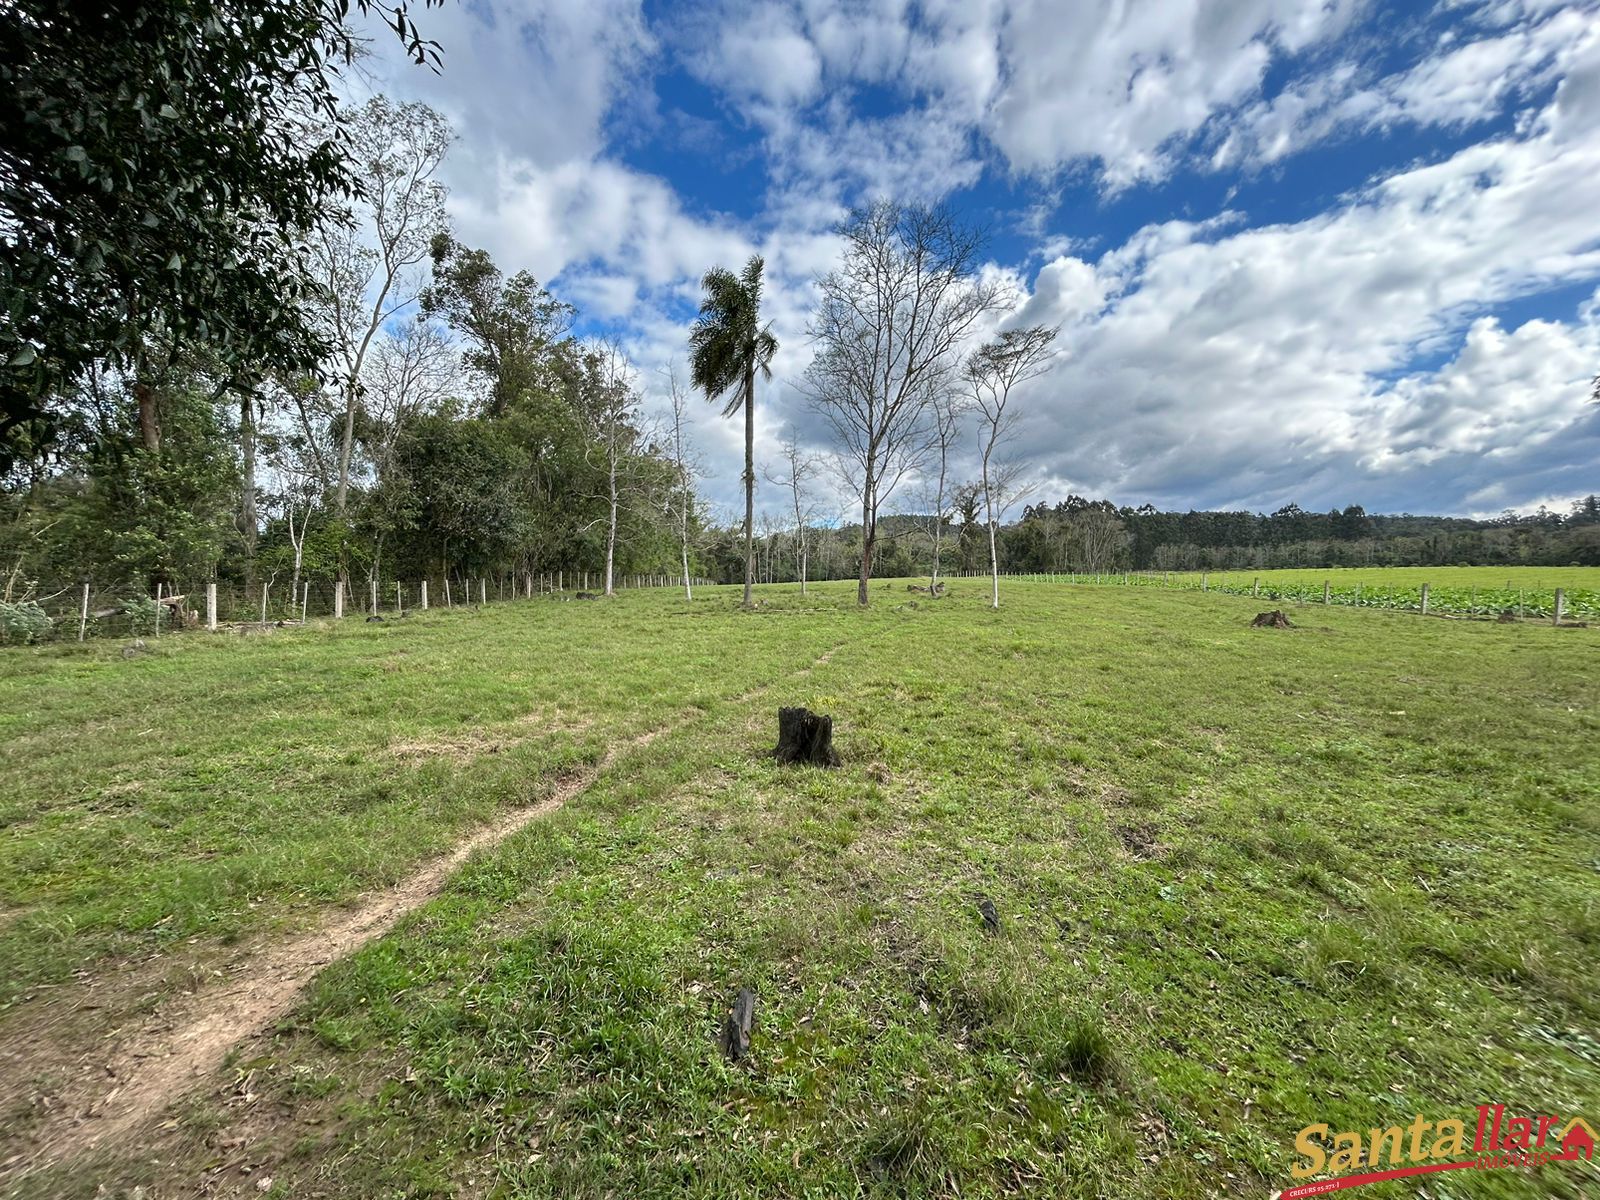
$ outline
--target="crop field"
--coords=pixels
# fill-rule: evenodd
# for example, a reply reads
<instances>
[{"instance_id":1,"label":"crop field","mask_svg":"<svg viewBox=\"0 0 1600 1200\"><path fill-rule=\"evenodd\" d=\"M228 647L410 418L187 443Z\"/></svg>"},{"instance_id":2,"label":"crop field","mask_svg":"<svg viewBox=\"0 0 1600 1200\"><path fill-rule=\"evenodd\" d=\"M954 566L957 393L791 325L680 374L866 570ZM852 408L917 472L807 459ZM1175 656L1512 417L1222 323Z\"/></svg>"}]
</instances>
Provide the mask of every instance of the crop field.
<instances>
[{"instance_id":1,"label":"crop field","mask_svg":"<svg viewBox=\"0 0 1600 1200\"><path fill-rule=\"evenodd\" d=\"M1079 583L1215 591L1264 599L1321 604L1325 594L1330 605L1421 611L1423 585L1429 585L1428 612L1443 615L1497 617L1507 611L1521 619L1553 618L1556 588L1564 590L1563 618L1578 621L1600 620L1600 567L1372 567L1198 572L1147 572L1130 576L1119 574L1051 577Z\"/></svg>"},{"instance_id":2,"label":"crop field","mask_svg":"<svg viewBox=\"0 0 1600 1200\"><path fill-rule=\"evenodd\" d=\"M1600 630L1521 622L1396 620L1346 605L1291 607L1292 630L1249 628L1260 601L1220 590L1002 582L1002 609L989 611L987 580L960 579L939 602L878 582L863 613L850 584L759 588L756 611L737 610L737 589L641 590L586 605L544 598L247 637L171 635L126 658L115 642L7 649L0 664L0 1196L53 1197L1262 1197L1289 1185L1303 1126L1362 1131L1504 1103L1518 1111L1600 1115ZM1600 1161L1456 1173L1361 1188L1371 1198L1600 1196ZM840 769L779 767L770 760L778 706L801 704L833 717ZM749 1056L729 1062L717 1032L741 987L756 997ZM1380 575L1394 587L1525 586L1514 570L1457 580L1445 569ZM1259 573L1280 590L1341 572Z\"/></svg>"}]
</instances>

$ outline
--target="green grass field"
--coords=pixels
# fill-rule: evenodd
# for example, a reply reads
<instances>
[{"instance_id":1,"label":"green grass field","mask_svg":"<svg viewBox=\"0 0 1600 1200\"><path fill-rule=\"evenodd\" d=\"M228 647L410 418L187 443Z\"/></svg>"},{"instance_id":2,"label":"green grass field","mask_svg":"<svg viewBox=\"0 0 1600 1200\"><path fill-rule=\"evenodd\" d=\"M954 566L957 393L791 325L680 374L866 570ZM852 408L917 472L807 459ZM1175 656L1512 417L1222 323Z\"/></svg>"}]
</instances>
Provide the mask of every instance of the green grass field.
<instances>
[{"instance_id":1,"label":"green grass field","mask_svg":"<svg viewBox=\"0 0 1600 1200\"><path fill-rule=\"evenodd\" d=\"M250 638L168 636L131 660L110 643L0 653L0 1189L18 1197L239 1195L373 1197L1261 1196L1291 1183L1295 1132L1314 1121L1356 1130L1466 1113L1482 1102L1600 1119L1600 630L1424 620L1322 605L1291 609L1292 631L1250 629L1251 596L1006 581L996 614L979 579L935 603L886 582L859 613L851 584L760 589L761 609L736 611L737 589L637 592L592 605L544 599ZM396 930L321 971L288 1016L245 1042L138 1137L23 1174L10 1156L59 1115L41 1102L62 1062L34 1048L95 1040L185 993L203 1006L216 964L263 952L408 874L496 816L546 797L580 771L589 782L558 810L472 858ZM1600 1162L1525 1170L1464 1171L1360 1189L1371 1197L1600 1195ZM845 766L835 772L776 767L767 758L780 702L831 713ZM725 1063L716 1029L741 985L758 996L750 1059ZM985 896L1002 920L987 934L976 905Z\"/></svg>"},{"instance_id":2,"label":"green grass field","mask_svg":"<svg viewBox=\"0 0 1600 1200\"><path fill-rule=\"evenodd\" d=\"M1320 604L1326 594L1329 605L1420 611L1423 585L1428 585L1430 614L1494 618L1507 611L1521 619L1554 619L1556 589L1563 590L1563 620L1600 621L1600 567L1475 567L1417 567L1319 568L1246 571L1142 572L1134 575L1028 576L1030 580L1213 591L1270 599Z\"/></svg>"}]
</instances>

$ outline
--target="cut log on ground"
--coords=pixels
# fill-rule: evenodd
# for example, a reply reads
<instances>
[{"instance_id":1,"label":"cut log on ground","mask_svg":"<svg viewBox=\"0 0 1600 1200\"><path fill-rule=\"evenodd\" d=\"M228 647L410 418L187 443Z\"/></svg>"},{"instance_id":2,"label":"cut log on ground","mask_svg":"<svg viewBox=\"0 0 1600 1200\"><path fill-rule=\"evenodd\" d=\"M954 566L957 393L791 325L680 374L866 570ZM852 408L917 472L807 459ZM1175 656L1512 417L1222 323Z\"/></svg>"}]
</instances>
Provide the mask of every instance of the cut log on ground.
<instances>
[{"instance_id":1,"label":"cut log on ground","mask_svg":"<svg viewBox=\"0 0 1600 1200\"><path fill-rule=\"evenodd\" d=\"M1000 918L997 910L992 900L987 897L982 897L978 903L978 907L986 932L993 934L1000 931Z\"/></svg>"},{"instance_id":2,"label":"cut log on ground","mask_svg":"<svg viewBox=\"0 0 1600 1200\"><path fill-rule=\"evenodd\" d=\"M771 754L781 764L802 763L824 767L838 767L841 760L832 745L832 722L830 717L815 714L803 707L781 707L778 711L778 743Z\"/></svg>"},{"instance_id":3,"label":"cut log on ground","mask_svg":"<svg viewBox=\"0 0 1600 1200\"><path fill-rule=\"evenodd\" d=\"M724 1021L719 1040L724 1054L732 1061L737 1062L748 1056L750 1049L750 1038L754 1013L754 995L750 988L741 988L732 1009Z\"/></svg>"},{"instance_id":4,"label":"cut log on ground","mask_svg":"<svg viewBox=\"0 0 1600 1200\"><path fill-rule=\"evenodd\" d=\"M1269 612L1259 613L1251 623L1252 627L1262 627L1286 629L1293 628L1286 615L1280 610L1273 610Z\"/></svg>"}]
</instances>

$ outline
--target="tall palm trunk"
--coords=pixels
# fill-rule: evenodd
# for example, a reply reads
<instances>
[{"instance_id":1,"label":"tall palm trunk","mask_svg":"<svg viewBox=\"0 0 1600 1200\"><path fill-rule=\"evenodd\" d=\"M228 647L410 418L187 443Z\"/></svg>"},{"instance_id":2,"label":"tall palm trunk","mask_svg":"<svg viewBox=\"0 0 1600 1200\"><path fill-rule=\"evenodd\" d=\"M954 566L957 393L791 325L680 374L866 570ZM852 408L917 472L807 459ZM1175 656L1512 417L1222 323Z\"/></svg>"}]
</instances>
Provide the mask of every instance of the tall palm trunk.
<instances>
[{"instance_id":1,"label":"tall palm trunk","mask_svg":"<svg viewBox=\"0 0 1600 1200\"><path fill-rule=\"evenodd\" d=\"M752 588L755 566L753 535L753 507L754 473L753 463L754 429L753 411L754 407L755 367L751 361L746 367L744 384L745 394L745 461L744 478L746 498L745 533L746 567L743 604L747 608L752 607Z\"/></svg>"}]
</instances>

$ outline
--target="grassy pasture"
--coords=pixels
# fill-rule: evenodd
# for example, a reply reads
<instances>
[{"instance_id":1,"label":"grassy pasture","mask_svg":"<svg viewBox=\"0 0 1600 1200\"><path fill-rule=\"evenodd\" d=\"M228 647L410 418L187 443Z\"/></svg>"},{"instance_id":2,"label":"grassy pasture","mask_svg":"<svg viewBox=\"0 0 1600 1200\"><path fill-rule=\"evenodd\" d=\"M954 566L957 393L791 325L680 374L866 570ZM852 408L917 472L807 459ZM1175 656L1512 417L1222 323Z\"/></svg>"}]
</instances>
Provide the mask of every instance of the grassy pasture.
<instances>
[{"instance_id":1,"label":"grassy pasture","mask_svg":"<svg viewBox=\"0 0 1600 1200\"><path fill-rule=\"evenodd\" d=\"M1293 1133L1314 1120L1361 1131L1499 1101L1527 1111L1600 1114L1600 752L1600 633L1539 625L1406 621L1340 607L1294 609L1294 631L1249 630L1249 596L1007 582L996 614L979 579L934 604L889 582L857 613L851 584L763 589L759 612L737 613L731 588L686 605L668 590L592 604L535 601L261 638L170 637L132 661L105 644L0 654L0 1044L26 1044L47 1006L132 963L201 963L222 944L274 938L406 873L496 813L538 799L567 770L648 729L666 728L556 813L479 856L397 931L322 973L291 1021L244 1046L153 1137L15 1185L17 1196L234 1194L304 1196L1260 1196L1289 1183ZM1580 1196L1600 1190L1596 1169L1563 1164L1364 1189L1371 1196ZM835 773L779 769L766 760L777 703L803 703L834 715L845 766ZM730 1067L715 1050L716 1024L740 985L759 996L752 1060ZM1002 931L983 932L978 897L996 902Z\"/></svg>"}]
</instances>

